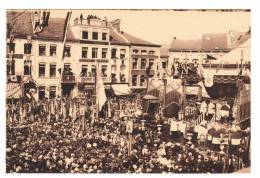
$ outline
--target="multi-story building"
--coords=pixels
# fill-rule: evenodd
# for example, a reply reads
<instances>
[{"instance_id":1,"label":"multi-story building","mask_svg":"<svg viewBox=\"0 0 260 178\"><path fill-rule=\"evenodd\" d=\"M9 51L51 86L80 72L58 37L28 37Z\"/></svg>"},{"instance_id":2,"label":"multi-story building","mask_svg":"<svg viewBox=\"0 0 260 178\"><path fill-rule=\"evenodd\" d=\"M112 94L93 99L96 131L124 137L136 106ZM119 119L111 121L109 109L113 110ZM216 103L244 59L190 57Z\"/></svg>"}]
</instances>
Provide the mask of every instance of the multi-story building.
<instances>
[{"instance_id":1,"label":"multi-story building","mask_svg":"<svg viewBox=\"0 0 260 178\"><path fill-rule=\"evenodd\" d=\"M95 16L90 15L85 18L82 16L73 20L73 24L69 27L69 14L64 18L52 18L48 12L34 12L28 11L24 12L7 12L8 29L7 42L7 68L8 76L19 79L17 83L13 84L9 79L7 93L15 87L20 83L23 87L20 93L26 93L31 86L28 83L32 82L36 84L38 93L33 96L37 99L41 99L45 97L52 98L58 96L64 96L69 95L75 96L82 92L86 92L93 94L95 87L95 74L98 66L100 72L106 89L110 89L112 84L128 84L132 86L132 75L137 75L136 88L144 88L144 81L145 71L149 61L149 66L153 66L158 59L159 53L159 45L155 45L120 31L120 20L117 20L109 22L105 19L103 20ZM140 62L145 59L146 62L138 64L140 72L132 73L132 59L137 56L132 52L136 50L140 50L139 58Z\"/></svg>"},{"instance_id":2,"label":"multi-story building","mask_svg":"<svg viewBox=\"0 0 260 178\"><path fill-rule=\"evenodd\" d=\"M122 31L121 30L121 34L128 40L131 45L130 50L131 60L130 82L129 81L132 90L139 89L144 90L147 86L147 82L149 77L157 76L159 77L161 76L160 71L161 67L160 58L160 49L161 45L158 45L141 39Z\"/></svg>"}]
</instances>

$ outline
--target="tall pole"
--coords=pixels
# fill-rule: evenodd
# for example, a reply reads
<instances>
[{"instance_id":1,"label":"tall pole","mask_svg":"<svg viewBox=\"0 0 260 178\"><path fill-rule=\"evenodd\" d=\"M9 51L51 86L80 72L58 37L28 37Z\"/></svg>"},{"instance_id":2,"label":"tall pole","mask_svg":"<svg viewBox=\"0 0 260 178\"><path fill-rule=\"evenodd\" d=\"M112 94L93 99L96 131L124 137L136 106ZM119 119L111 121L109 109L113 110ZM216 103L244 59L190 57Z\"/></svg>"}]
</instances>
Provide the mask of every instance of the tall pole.
<instances>
[{"instance_id":1,"label":"tall pole","mask_svg":"<svg viewBox=\"0 0 260 178\"><path fill-rule=\"evenodd\" d=\"M95 96L96 102L95 101L96 108L95 106L96 112L95 120L97 121L98 119L99 108L98 97L99 97L98 94L98 90L97 86L98 88L97 83L97 73L99 69L99 67L96 61L95 64L95 68L96 66L95 75L95 94L96 98Z\"/></svg>"},{"instance_id":2,"label":"tall pole","mask_svg":"<svg viewBox=\"0 0 260 178\"><path fill-rule=\"evenodd\" d=\"M183 117L184 115L183 119L185 120L185 109L186 95L186 81L184 77L182 77L182 98L183 96L182 101L182 107Z\"/></svg>"}]
</instances>

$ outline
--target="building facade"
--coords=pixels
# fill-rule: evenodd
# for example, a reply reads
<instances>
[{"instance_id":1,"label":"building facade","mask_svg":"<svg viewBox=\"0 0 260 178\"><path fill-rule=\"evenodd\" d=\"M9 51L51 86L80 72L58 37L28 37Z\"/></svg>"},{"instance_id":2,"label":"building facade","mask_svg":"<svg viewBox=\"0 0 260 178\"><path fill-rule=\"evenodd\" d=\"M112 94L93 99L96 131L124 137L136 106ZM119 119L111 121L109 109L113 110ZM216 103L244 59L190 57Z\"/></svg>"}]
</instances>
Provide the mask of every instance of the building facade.
<instances>
[{"instance_id":1,"label":"building facade","mask_svg":"<svg viewBox=\"0 0 260 178\"><path fill-rule=\"evenodd\" d=\"M129 35L127 37L120 29L120 20L110 21L91 15L85 17L82 15L78 18L74 19L72 25L69 25L70 18L69 14L64 18L56 18L50 17L50 13L45 11L41 12L39 11L15 12L11 11L7 13L7 27L9 34L7 34L7 67L8 83L15 83L18 77L17 83L22 84L21 95L27 94L30 87L27 83L35 83L36 89L34 96L37 100L45 97L52 98L59 96L77 96L81 93L89 94L93 95L95 88L95 78L96 70L99 69L106 89L111 89L111 84L125 84L143 89L145 85L144 77L147 66L153 66L159 58L159 46L140 39ZM134 69L132 60L137 58L138 68ZM139 39L138 43L133 43L133 39ZM13 89L9 87L7 93ZM137 75L133 80L133 75ZM136 49L140 52L135 53ZM18 16L20 18L13 19Z\"/></svg>"}]
</instances>

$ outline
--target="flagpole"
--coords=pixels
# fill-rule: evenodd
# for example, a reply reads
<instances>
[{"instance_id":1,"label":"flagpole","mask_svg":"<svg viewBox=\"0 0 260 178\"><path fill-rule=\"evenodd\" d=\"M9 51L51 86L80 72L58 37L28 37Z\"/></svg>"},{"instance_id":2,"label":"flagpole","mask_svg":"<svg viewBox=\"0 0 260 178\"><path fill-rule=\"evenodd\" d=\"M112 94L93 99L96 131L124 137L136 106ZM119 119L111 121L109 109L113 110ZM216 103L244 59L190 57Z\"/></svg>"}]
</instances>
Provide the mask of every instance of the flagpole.
<instances>
[{"instance_id":1,"label":"flagpole","mask_svg":"<svg viewBox=\"0 0 260 178\"><path fill-rule=\"evenodd\" d=\"M96 98L95 96L96 101L95 105L96 103L96 122L98 120L99 106L98 99L98 95L97 82L97 78L98 66L97 61L95 61L95 65L96 69L95 74L95 92Z\"/></svg>"}]
</instances>

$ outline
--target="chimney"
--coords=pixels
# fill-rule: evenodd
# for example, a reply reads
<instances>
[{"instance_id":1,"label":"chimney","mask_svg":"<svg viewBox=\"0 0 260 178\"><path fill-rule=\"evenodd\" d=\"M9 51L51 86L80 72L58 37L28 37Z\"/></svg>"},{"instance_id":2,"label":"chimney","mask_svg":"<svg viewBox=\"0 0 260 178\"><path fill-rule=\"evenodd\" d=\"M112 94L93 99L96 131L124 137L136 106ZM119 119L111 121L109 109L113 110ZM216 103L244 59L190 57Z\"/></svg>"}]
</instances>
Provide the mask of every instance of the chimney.
<instances>
[{"instance_id":1,"label":"chimney","mask_svg":"<svg viewBox=\"0 0 260 178\"><path fill-rule=\"evenodd\" d=\"M120 28L121 20L120 19L116 19L116 20L110 22L110 23L114 29L115 28L120 34Z\"/></svg>"}]
</instances>

